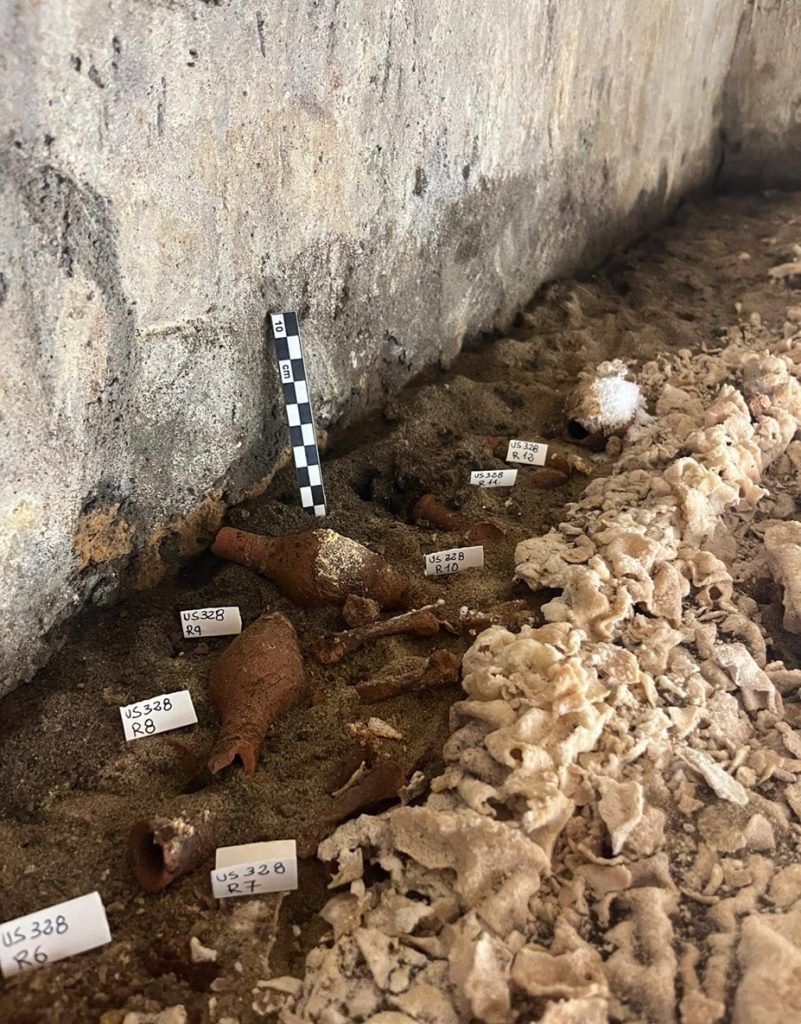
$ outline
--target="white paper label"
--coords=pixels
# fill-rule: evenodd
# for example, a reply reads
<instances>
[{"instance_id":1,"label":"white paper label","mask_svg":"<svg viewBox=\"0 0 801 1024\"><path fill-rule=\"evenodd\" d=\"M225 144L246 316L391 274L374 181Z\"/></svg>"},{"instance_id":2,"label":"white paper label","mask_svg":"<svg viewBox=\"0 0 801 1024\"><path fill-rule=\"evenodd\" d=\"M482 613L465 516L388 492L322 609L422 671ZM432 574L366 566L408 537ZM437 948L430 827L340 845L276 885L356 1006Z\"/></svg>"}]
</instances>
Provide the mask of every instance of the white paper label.
<instances>
[{"instance_id":1,"label":"white paper label","mask_svg":"<svg viewBox=\"0 0 801 1024\"><path fill-rule=\"evenodd\" d=\"M181 611L180 615L184 638L194 638L215 635L228 635L241 633L242 629L241 615L238 607L219 607Z\"/></svg>"},{"instance_id":2,"label":"white paper label","mask_svg":"<svg viewBox=\"0 0 801 1024\"><path fill-rule=\"evenodd\" d=\"M6 977L98 947L112 941L104 907L98 891L64 902L34 913L0 925L0 971Z\"/></svg>"},{"instance_id":3,"label":"white paper label","mask_svg":"<svg viewBox=\"0 0 801 1024\"><path fill-rule=\"evenodd\" d=\"M514 485L516 481L518 471L514 469L508 470L495 470L475 471L471 472L470 479L470 484L486 488L499 487L510 487Z\"/></svg>"},{"instance_id":4,"label":"white paper label","mask_svg":"<svg viewBox=\"0 0 801 1024\"><path fill-rule=\"evenodd\" d=\"M548 448L547 444L518 440L510 440L506 456L506 461L541 466L545 465Z\"/></svg>"},{"instance_id":5,"label":"white paper label","mask_svg":"<svg viewBox=\"0 0 801 1024\"><path fill-rule=\"evenodd\" d=\"M425 556L425 576L443 576L453 574L469 568L484 568L484 546L472 546L474 547L456 548L432 553Z\"/></svg>"},{"instance_id":6,"label":"white paper label","mask_svg":"<svg viewBox=\"0 0 801 1024\"><path fill-rule=\"evenodd\" d=\"M125 737L129 741L197 723L197 717L189 691L182 690L141 701L120 708Z\"/></svg>"},{"instance_id":7,"label":"white paper label","mask_svg":"<svg viewBox=\"0 0 801 1024\"><path fill-rule=\"evenodd\" d=\"M270 841L217 849L215 867L211 874L212 895L219 899L298 889L296 844L295 840Z\"/></svg>"}]
</instances>

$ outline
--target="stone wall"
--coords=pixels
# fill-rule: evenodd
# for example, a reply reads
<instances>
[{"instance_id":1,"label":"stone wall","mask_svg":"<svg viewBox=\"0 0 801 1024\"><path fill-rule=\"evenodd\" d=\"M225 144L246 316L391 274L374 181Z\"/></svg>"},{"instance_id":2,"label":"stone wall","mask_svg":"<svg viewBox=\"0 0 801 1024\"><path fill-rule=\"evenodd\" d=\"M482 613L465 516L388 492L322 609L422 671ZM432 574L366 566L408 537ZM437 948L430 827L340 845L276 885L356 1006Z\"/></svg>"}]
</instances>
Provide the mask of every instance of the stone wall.
<instances>
[{"instance_id":1,"label":"stone wall","mask_svg":"<svg viewBox=\"0 0 801 1024\"><path fill-rule=\"evenodd\" d=\"M796 0L750 0L743 13L729 77L724 94L724 133L725 159L722 169L725 181L749 187L769 186L794 187L801 185L801 4Z\"/></svg>"},{"instance_id":2,"label":"stone wall","mask_svg":"<svg viewBox=\"0 0 801 1024\"><path fill-rule=\"evenodd\" d=\"M362 0L126 0L45 0L2 5L0 283L0 693L32 674L58 641L59 626L88 599L108 601L122 584L146 585L157 579L165 560L188 555L201 545L227 506L267 478L286 439L275 368L265 348L264 316L270 308L300 312L320 422L358 414L432 361L452 359L466 335L502 328L542 282L590 262L660 218L680 196L708 179L719 162L722 97L743 8L742 0L541 0L410 0L402 4Z\"/></svg>"}]
</instances>

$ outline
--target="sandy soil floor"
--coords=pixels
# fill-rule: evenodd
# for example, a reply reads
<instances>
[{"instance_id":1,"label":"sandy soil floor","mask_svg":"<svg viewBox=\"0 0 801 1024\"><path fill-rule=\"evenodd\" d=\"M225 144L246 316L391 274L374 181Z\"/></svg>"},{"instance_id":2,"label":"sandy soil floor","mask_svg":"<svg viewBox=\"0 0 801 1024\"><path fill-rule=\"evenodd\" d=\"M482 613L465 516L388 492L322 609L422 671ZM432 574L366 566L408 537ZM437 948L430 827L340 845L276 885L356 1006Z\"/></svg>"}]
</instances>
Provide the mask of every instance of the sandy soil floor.
<instances>
[{"instance_id":1,"label":"sandy soil floor","mask_svg":"<svg viewBox=\"0 0 801 1024\"><path fill-rule=\"evenodd\" d=\"M114 941L106 948L0 983L0 1020L21 1024L89 1022L121 1024L127 1011L146 1014L181 1005L192 1024L231 1018L244 1024L263 1019L252 1005L257 982L275 975L302 975L305 956L329 926L317 914L328 897L329 868L312 857L301 861L299 890L286 896L239 900L220 905L210 897L207 872L200 870L153 897L139 892L127 861L125 835L134 820L207 800L227 807L221 844L306 836L331 806L331 793L344 783L365 755L348 726L376 714L403 733L404 740L382 740L380 754L430 778L442 771L441 747L449 734L448 711L461 692L457 686L363 706L352 685L388 673L394 663L445 647L461 656L471 641L459 636L383 639L330 668L306 658L308 698L273 726L255 776L230 768L206 788L189 794L182 763L162 736L125 744L117 707L158 693L189 689L200 721L182 736L203 762L218 724L207 694L208 668L229 639L183 640L177 612L183 608L239 604L246 626L266 610L282 611L293 621L306 652L322 634L342 627L338 609L302 610L285 600L268 580L206 554L170 582L105 610L90 610L77 621L68 642L31 684L4 699L0 711L0 921L98 888L107 908ZM583 279L559 282L539 295L507 338L469 345L449 371L432 370L395 398L372 420L331 436L323 466L330 511L326 525L373 548L444 603L443 614L455 618L461 605L479 609L514 598L529 600L534 614L547 597L512 581L515 545L556 525L588 482L580 472L555 489L542 489L542 478L522 467L515 488L488 491L467 485L470 470L504 468L492 438L542 439L571 451L564 433L563 399L579 371L609 357L647 361L659 352L715 345L728 326L755 313L780 336L787 309L801 298L791 282L770 280L768 269L794 258L801 224L801 196L775 195L721 198L701 205L686 204L667 227ZM423 578L424 553L460 544L459 534L435 532L413 521L410 510L425 492L436 493L474 522L490 520L504 536L485 542L486 567L434 582ZM287 467L262 497L231 511L229 522L250 531L279 537L311 527L298 505L293 472ZM797 642L781 631L780 592L769 588L758 598L774 636L774 656L797 668ZM218 953L214 962L192 962L189 943L193 936ZM597 456L594 473L608 472L606 456Z\"/></svg>"}]
</instances>

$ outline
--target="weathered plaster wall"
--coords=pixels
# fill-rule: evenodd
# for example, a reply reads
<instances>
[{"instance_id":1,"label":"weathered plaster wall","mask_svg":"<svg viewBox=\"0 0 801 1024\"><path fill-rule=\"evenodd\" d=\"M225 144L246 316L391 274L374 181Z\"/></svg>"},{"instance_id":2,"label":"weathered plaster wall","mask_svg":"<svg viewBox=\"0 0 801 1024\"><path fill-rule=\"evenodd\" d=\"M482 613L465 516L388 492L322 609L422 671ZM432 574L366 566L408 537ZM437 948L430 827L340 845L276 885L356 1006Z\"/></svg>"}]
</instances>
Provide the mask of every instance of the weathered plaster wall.
<instances>
[{"instance_id":1,"label":"weathered plaster wall","mask_svg":"<svg viewBox=\"0 0 801 1024\"><path fill-rule=\"evenodd\" d=\"M540 283L590 260L660 216L679 195L708 178L718 160L721 98L742 10L742 0L460 0L383 3L376 0L104 0L11 0L2 6L0 208L0 693L33 672L57 641L57 626L86 600L112 596L123 572L144 583L158 574L162 548L189 553L229 502L267 476L284 441L273 360L264 354L263 319L268 308L300 311L321 422L365 408L429 361L453 357L464 335L503 326Z\"/></svg>"},{"instance_id":2,"label":"weathered plaster wall","mask_svg":"<svg viewBox=\"0 0 801 1024\"><path fill-rule=\"evenodd\" d=\"M749 0L743 14L725 93L723 130L724 134L725 158L722 169L724 180L747 186L798 187L801 183L801 4L796 0Z\"/></svg>"}]
</instances>

